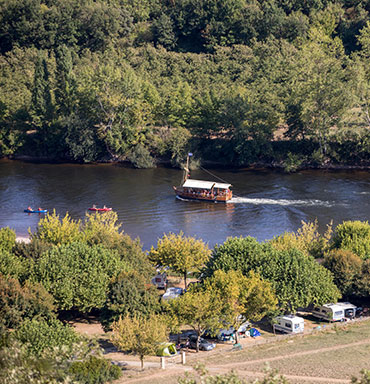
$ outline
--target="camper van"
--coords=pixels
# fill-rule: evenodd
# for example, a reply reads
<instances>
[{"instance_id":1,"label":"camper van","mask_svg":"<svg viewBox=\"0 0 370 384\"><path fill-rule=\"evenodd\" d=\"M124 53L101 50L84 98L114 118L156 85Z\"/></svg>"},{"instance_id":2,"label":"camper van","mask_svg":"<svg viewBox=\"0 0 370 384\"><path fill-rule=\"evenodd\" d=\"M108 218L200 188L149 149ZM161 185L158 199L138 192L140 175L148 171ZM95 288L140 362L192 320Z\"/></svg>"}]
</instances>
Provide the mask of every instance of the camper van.
<instances>
[{"instance_id":1,"label":"camper van","mask_svg":"<svg viewBox=\"0 0 370 384\"><path fill-rule=\"evenodd\" d=\"M314 308L312 315L317 318L324 320L331 321L343 321L346 319L350 319L355 317L356 313L356 306L348 302L342 302L334 304L333 303L325 304L320 307Z\"/></svg>"},{"instance_id":2,"label":"camper van","mask_svg":"<svg viewBox=\"0 0 370 384\"><path fill-rule=\"evenodd\" d=\"M283 316L279 316L275 318L275 322L273 325L274 332L278 331L286 333L291 333L293 334L298 333L302 333L304 330L304 319L300 317L293 315L287 315Z\"/></svg>"}]
</instances>

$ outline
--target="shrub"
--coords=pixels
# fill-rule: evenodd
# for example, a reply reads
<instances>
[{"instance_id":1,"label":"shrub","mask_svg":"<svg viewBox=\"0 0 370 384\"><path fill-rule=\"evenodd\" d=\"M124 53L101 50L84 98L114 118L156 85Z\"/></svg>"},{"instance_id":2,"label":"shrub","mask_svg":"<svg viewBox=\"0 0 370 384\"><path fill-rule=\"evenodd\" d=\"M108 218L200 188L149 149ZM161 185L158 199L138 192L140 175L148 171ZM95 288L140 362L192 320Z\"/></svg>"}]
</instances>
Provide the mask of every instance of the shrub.
<instances>
[{"instance_id":1,"label":"shrub","mask_svg":"<svg viewBox=\"0 0 370 384\"><path fill-rule=\"evenodd\" d=\"M90 356L86 361L78 362L73 362L69 369L69 374L73 377L76 382L83 384L103 384L118 379L122 374L121 369L117 366L113 365L105 359L94 356Z\"/></svg>"},{"instance_id":2,"label":"shrub","mask_svg":"<svg viewBox=\"0 0 370 384\"><path fill-rule=\"evenodd\" d=\"M24 344L27 344L27 348L32 355L40 356L45 350L57 347L70 347L79 340L79 337L71 327L65 325L60 321L54 318L47 320L35 318L31 320L26 319L22 324L15 332L15 338Z\"/></svg>"},{"instance_id":3,"label":"shrub","mask_svg":"<svg viewBox=\"0 0 370 384\"><path fill-rule=\"evenodd\" d=\"M4 228L0 228L0 250L7 251L11 252L16 243L16 236L15 232L8 227Z\"/></svg>"},{"instance_id":4,"label":"shrub","mask_svg":"<svg viewBox=\"0 0 370 384\"><path fill-rule=\"evenodd\" d=\"M151 156L149 151L147 148L140 144L138 144L131 150L128 156L128 158L132 164L135 168L153 168L155 164L154 165L154 160Z\"/></svg>"},{"instance_id":5,"label":"shrub","mask_svg":"<svg viewBox=\"0 0 370 384\"><path fill-rule=\"evenodd\" d=\"M27 267L27 263L22 262L21 258L18 257L14 254L8 251L2 250L0 248L0 274L11 277L18 278L22 278L26 272L28 268Z\"/></svg>"},{"instance_id":6,"label":"shrub","mask_svg":"<svg viewBox=\"0 0 370 384\"><path fill-rule=\"evenodd\" d=\"M368 222L354 221L346 221L336 227L332 242L332 248L349 250L363 259L370 258L370 226Z\"/></svg>"},{"instance_id":7,"label":"shrub","mask_svg":"<svg viewBox=\"0 0 370 384\"><path fill-rule=\"evenodd\" d=\"M5 326L8 328L15 328L26 318L30 319L35 316L49 318L54 315L53 297L39 284L32 284L28 281L22 286L17 279L10 278L6 278L0 274L0 318Z\"/></svg>"}]
</instances>

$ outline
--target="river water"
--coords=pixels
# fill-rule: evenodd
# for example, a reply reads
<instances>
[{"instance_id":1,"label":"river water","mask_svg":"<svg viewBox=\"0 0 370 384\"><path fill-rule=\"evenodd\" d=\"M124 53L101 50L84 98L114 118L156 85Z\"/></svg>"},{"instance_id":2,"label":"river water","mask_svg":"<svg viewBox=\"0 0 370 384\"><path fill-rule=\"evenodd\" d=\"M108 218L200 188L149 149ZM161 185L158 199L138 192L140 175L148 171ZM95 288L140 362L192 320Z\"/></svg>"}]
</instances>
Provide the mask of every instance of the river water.
<instances>
[{"instance_id":1,"label":"river water","mask_svg":"<svg viewBox=\"0 0 370 384\"><path fill-rule=\"evenodd\" d=\"M223 243L228 236L254 236L260 241L272 238L286 231L296 231L301 225L301 221L318 220L322 232L332 219L335 225L345 220L368 220L370 215L370 173L365 171L330 172L326 171L305 171L293 174L265 171L237 170L212 170L213 173L232 184L235 197L228 204L177 200L171 186L179 184L183 173L179 170L167 168L143 170L132 169L119 165L36 164L16 161L0 160L0 227L8 226L16 231L18 236L27 235L28 228L35 229L39 219L39 214L27 214L22 211L29 206L36 208L40 207L55 211L63 217L67 211L75 219L84 218L87 210L92 205L112 207L117 212L124 231L134 238L139 237L145 249L150 249L164 233L184 231L185 235L197 236L212 246ZM215 180L203 171L192 171L192 179Z\"/></svg>"}]
</instances>

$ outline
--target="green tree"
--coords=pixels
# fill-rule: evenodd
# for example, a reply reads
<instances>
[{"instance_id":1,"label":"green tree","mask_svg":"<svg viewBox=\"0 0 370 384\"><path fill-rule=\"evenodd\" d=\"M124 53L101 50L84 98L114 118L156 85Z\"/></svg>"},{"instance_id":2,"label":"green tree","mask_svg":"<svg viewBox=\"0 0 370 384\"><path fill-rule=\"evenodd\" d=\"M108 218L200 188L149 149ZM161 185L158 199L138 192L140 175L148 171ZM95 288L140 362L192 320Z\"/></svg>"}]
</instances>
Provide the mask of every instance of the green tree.
<instances>
[{"instance_id":1,"label":"green tree","mask_svg":"<svg viewBox=\"0 0 370 384\"><path fill-rule=\"evenodd\" d=\"M144 368L144 357L150 355L154 355L156 352L159 344L166 341L168 337L166 323L159 315L153 315L148 318L143 318L135 316L132 317L128 316L120 319L112 325L113 332L111 338L112 343L120 349L136 355L139 355L142 369Z\"/></svg>"},{"instance_id":2,"label":"green tree","mask_svg":"<svg viewBox=\"0 0 370 384\"><path fill-rule=\"evenodd\" d=\"M8 227L6 227L0 229L0 249L4 251L12 251L16 244L16 236L15 232Z\"/></svg>"},{"instance_id":3,"label":"green tree","mask_svg":"<svg viewBox=\"0 0 370 384\"><path fill-rule=\"evenodd\" d=\"M211 252L206 244L202 240L198 240L192 237L185 237L181 231L178 235L171 233L169 235L165 235L158 241L157 248L152 247L148 258L157 265L167 266L176 272L181 273L184 275L185 289L187 286L187 276L188 272L199 270L208 260L211 254Z\"/></svg>"},{"instance_id":4,"label":"green tree","mask_svg":"<svg viewBox=\"0 0 370 384\"><path fill-rule=\"evenodd\" d=\"M333 276L333 280L336 285L344 296L353 295L356 291L356 285L358 276L361 274L362 266L362 259L348 250L335 249L326 254L322 265L332 272Z\"/></svg>"},{"instance_id":5,"label":"green tree","mask_svg":"<svg viewBox=\"0 0 370 384\"><path fill-rule=\"evenodd\" d=\"M270 282L261 279L259 275L250 270L249 276L243 276L240 271L232 271L225 272L219 269L209 278L204 281L205 289L215 295L222 304L222 319L237 331L242 323L247 320L252 321L259 321L269 312L275 309L277 301ZM236 338L234 342L238 343L238 331L235 334Z\"/></svg>"},{"instance_id":6,"label":"green tree","mask_svg":"<svg viewBox=\"0 0 370 384\"><path fill-rule=\"evenodd\" d=\"M336 227L333 236L332 243L332 247L337 249L341 249L348 250L352 252L361 258L365 259L370 257L370 226L368 222L354 221L345 221Z\"/></svg>"},{"instance_id":7,"label":"green tree","mask_svg":"<svg viewBox=\"0 0 370 384\"><path fill-rule=\"evenodd\" d=\"M54 309L53 298L45 289L41 284L33 284L27 281L25 284L21 285L17 279L11 278L6 278L0 274L0 320L6 328L15 328L19 326L24 319L31 319L35 317L50 318L54 316Z\"/></svg>"},{"instance_id":8,"label":"green tree","mask_svg":"<svg viewBox=\"0 0 370 384\"><path fill-rule=\"evenodd\" d=\"M252 270L271 283L278 299L278 306L280 310L293 312L300 307L305 307L311 304L321 304L327 302L335 302L340 296L340 292L334 284L332 274L325 268L318 264L312 256L307 256L293 248L289 250L278 251L270 243L260 244L252 237L245 238L229 238L223 245L215 247L213 254L205 270L206 276L211 276L218 270L239 270L245 277Z\"/></svg>"},{"instance_id":9,"label":"green tree","mask_svg":"<svg viewBox=\"0 0 370 384\"><path fill-rule=\"evenodd\" d=\"M154 313L158 313L160 309L159 296L155 287L148 283L146 278L137 272L134 271L130 272L122 272L110 282L106 302L102 311L102 324L108 329L113 321L117 321L119 317L134 316L148 317Z\"/></svg>"},{"instance_id":10,"label":"green tree","mask_svg":"<svg viewBox=\"0 0 370 384\"><path fill-rule=\"evenodd\" d=\"M47 320L34 318L30 320L27 318L15 332L15 336L22 344L27 344L27 348L32 355L41 356L45 350L63 346L67 347L72 347L73 344L78 342L80 336L78 336L72 327L64 325L62 322L54 318L52 318Z\"/></svg>"},{"instance_id":11,"label":"green tree","mask_svg":"<svg viewBox=\"0 0 370 384\"><path fill-rule=\"evenodd\" d=\"M128 267L116 252L108 250L99 245L90 246L85 243L79 242L72 243L53 248L42 255L35 266L32 275L32 279L39 282L45 287L48 292L52 294L59 309L76 309L86 313L94 308L102 308L106 300L110 280Z\"/></svg>"},{"instance_id":12,"label":"green tree","mask_svg":"<svg viewBox=\"0 0 370 384\"><path fill-rule=\"evenodd\" d=\"M197 290L190 290L182 296L171 301L170 304L171 311L175 319L181 324L189 326L195 330L197 334L197 338L196 351L199 352L199 343L202 333L206 330L215 331L223 326L222 311L222 304L218 296L209 291Z\"/></svg>"},{"instance_id":13,"label":"green tree","mask_svg":"<svg viewBox=\"0 0 370 384\"><path fill-rule=\"evenodd\" d=\"M81 224L80 220L76 221L71 218L67 212L62 220L59 215L57 215L55 209L52 214L48 214L44 217L40 219L36 230L34 233L30 233L31 240L39 239L44 242L56 245L66 244L83 239L83 235L80 231Z\"/></svg>"}]
</instances>

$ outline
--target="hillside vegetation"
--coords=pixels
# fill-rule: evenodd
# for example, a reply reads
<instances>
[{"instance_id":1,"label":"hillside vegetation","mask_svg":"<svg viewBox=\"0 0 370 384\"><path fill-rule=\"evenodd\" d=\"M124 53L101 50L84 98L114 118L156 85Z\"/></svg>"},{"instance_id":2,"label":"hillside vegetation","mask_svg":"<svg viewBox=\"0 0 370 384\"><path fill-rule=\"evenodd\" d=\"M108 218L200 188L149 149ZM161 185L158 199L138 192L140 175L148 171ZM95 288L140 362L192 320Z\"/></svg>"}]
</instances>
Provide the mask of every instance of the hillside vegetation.
<instances>
[{"instance_id":1,"label":"hillside vegetation","mask_svg":"<svg viewBox=\"0 0 370 384\"><path fill-rule=\"evenodd\" d=\"M317 166L325 164L369 165L370 37L369 2L365 0L286 0L84 0L77 2L70 0L0 0L0 157L26 155L51 160L66 160L82 162L129 160L135 167L151 167L157 159L166 159L177 165L183 160L187 151L191 149L199 160L216 160L228 165L246 165L258 162L283 166L289 171L305 165Z\"/></svg>"}]
</instances>

